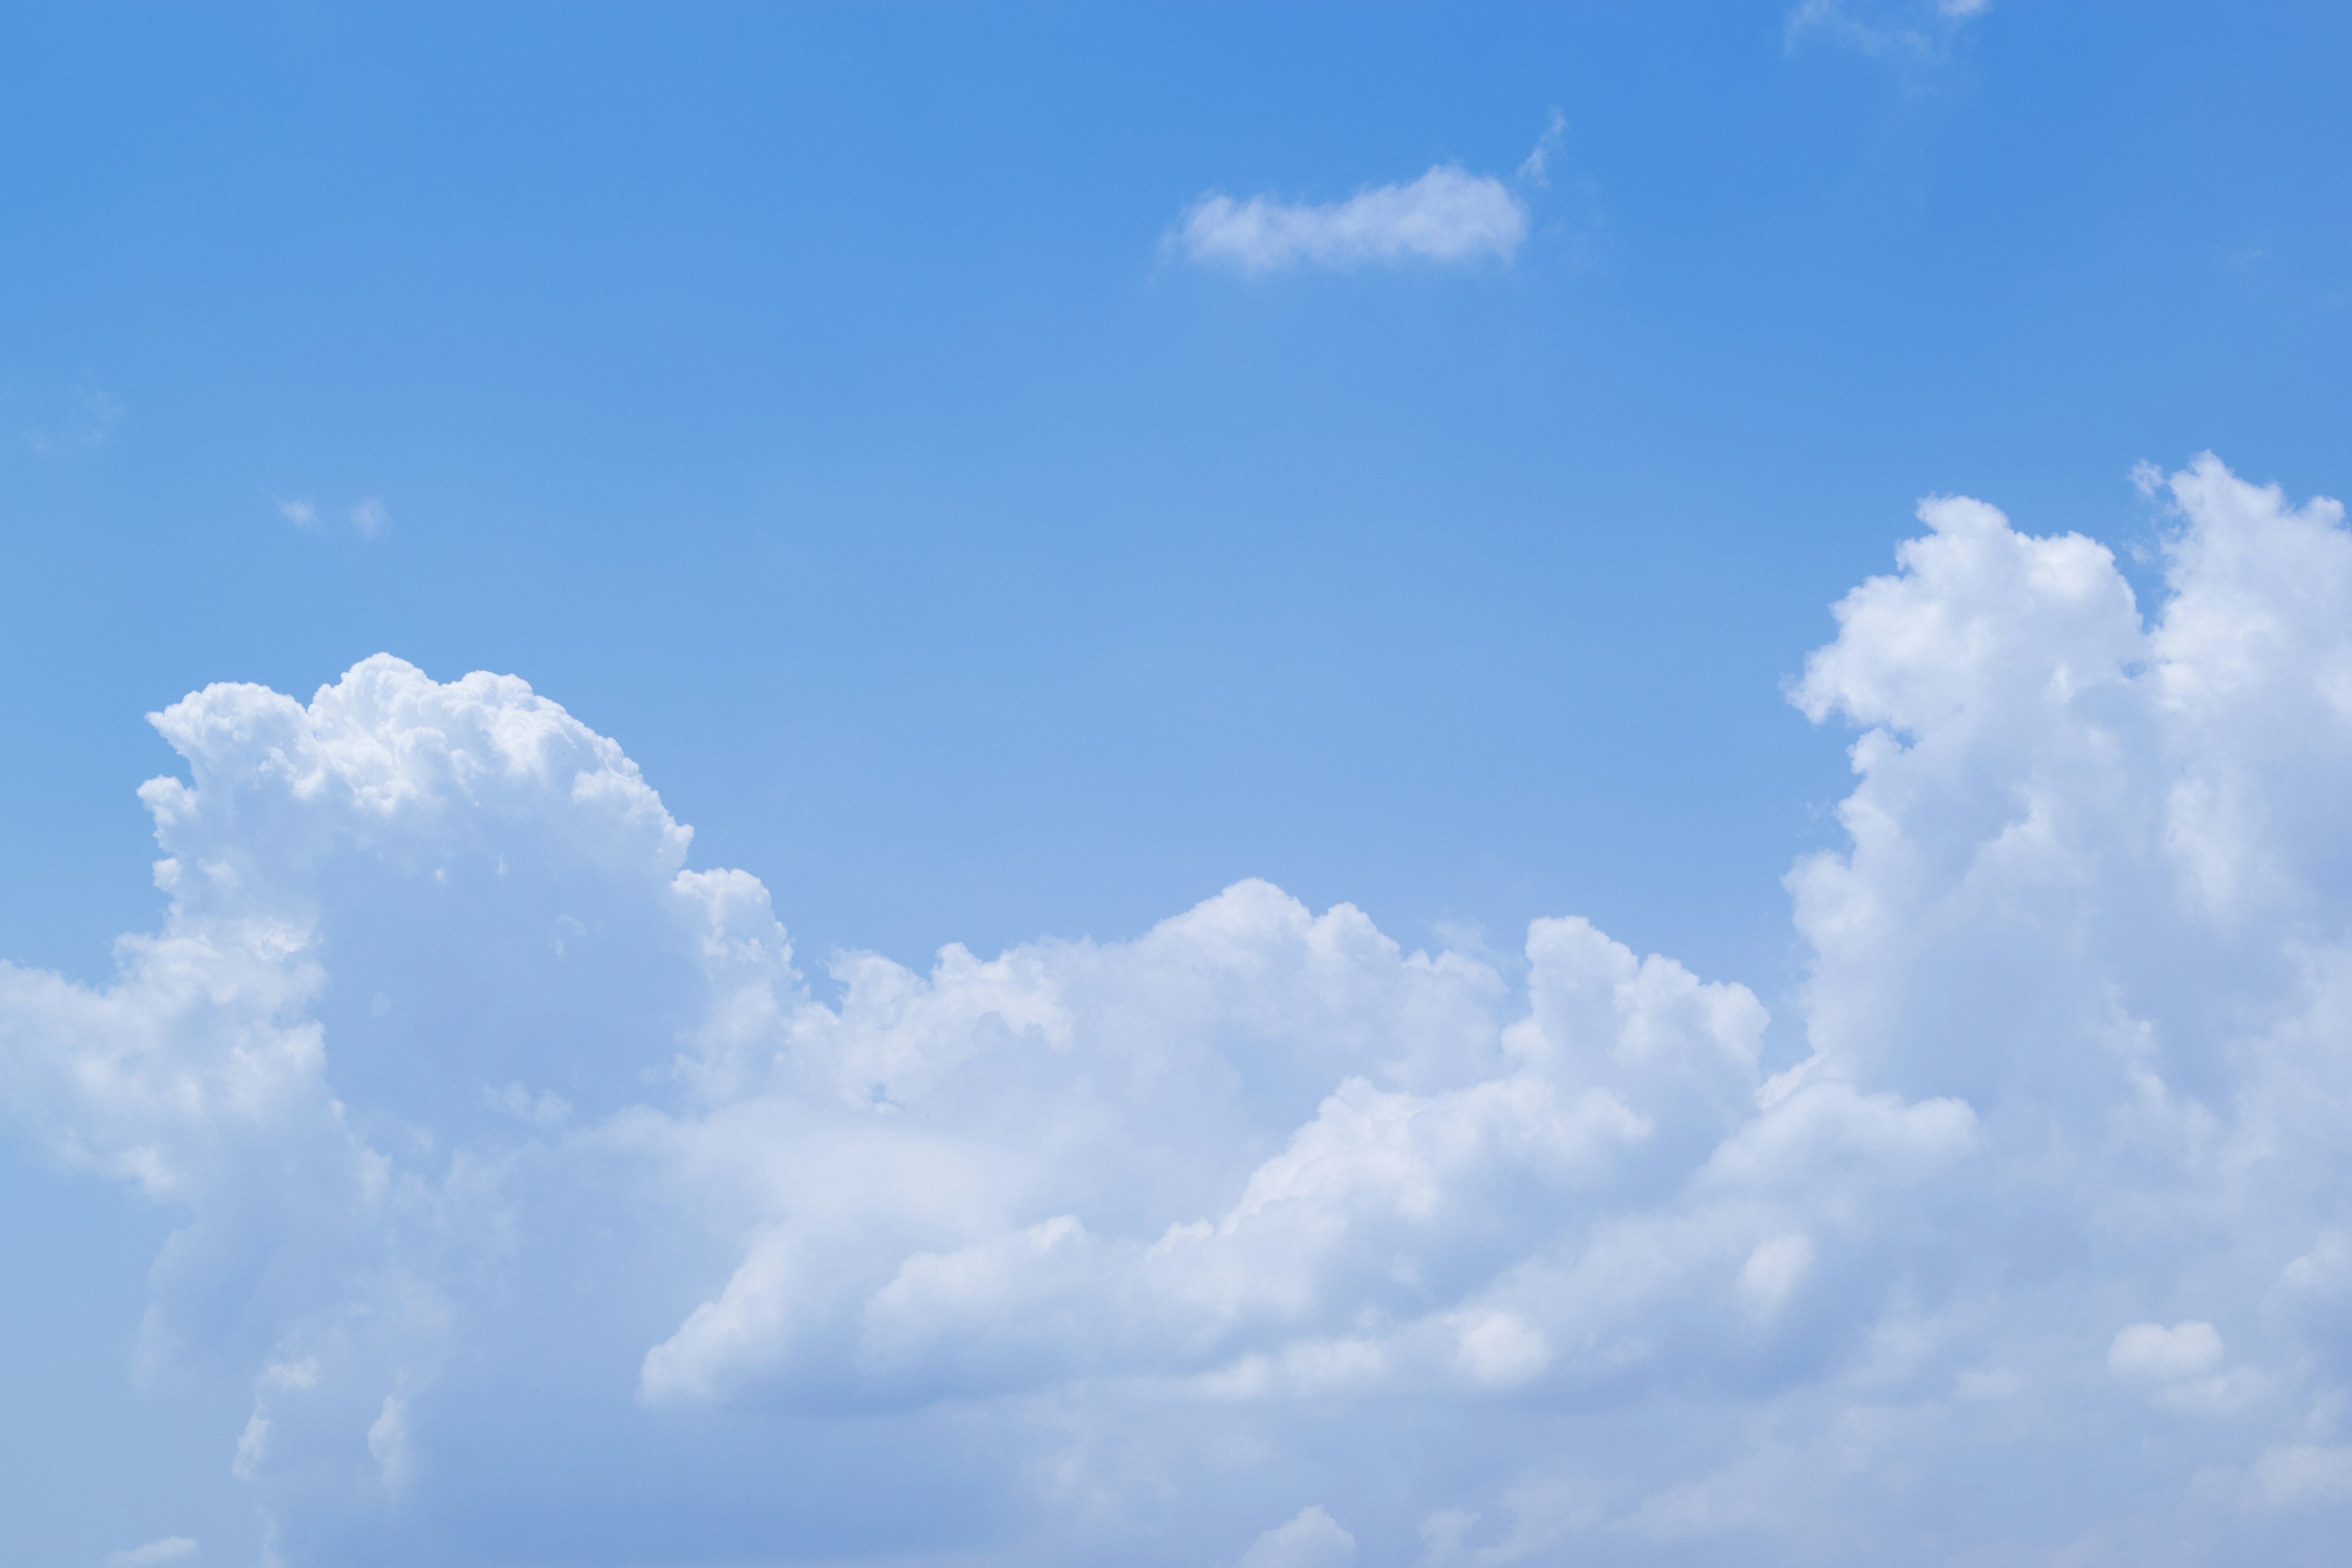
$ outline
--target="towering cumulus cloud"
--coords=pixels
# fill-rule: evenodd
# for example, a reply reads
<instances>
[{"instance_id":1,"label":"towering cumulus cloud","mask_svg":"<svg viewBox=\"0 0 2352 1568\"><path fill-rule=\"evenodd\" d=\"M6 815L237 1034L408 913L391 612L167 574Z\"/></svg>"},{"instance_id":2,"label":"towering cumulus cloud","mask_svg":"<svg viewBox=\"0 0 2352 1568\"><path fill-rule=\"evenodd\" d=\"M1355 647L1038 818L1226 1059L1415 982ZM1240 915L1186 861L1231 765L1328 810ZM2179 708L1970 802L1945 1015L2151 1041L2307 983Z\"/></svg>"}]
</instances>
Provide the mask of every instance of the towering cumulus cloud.
<instances>
[{"instance_id":1,"label":"towering cumulus cloud","mask_svg":"<svg viewBox=\"0 0 2352 1568\"><path fill-rule=\"evenodd\" d=\"M0 1097L20 1137L173 1213L140 1353L249 1380L250 1417L219 1440L288 1564L832 1561L1332 1564L2324 1562L2352 1503L2352 542L2333 502L2294 507L2204 458L2172 478L2164 601L2146 613L2099 544L2022 534L1979 501L1931 500L1896 573L1854 590L1791 694L1809 716L1857 727L1845 850L1801 862L1789 881L1810 963L1800 1064L1768 1074L1758 999L1567 918L1535 922L1518 979L1463 953L1407 952L1349 906L1317 913L1265 883L1243 882L1128 942L1037 942L987 960L951 945L925 973L853 952L804 977L754 877L688 868L688 838L619 749L511 678L443 684L380 656L303 704L256 687L213 686L156 717L191 776L146 785L172 909L102 990L0 966Z\"/></svg>"}]
</instances>

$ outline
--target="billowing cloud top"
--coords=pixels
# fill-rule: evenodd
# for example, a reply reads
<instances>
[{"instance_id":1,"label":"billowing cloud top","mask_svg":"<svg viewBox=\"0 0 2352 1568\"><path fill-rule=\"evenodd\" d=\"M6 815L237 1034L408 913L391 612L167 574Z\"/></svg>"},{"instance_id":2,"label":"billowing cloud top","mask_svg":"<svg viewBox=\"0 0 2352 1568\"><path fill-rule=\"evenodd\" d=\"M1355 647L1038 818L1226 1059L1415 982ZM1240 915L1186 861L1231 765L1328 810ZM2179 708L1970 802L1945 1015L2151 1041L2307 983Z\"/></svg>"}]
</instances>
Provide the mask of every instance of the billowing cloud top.
<instances>
[{"instance_id":1,"label":"billowing cloud top","mask_svg":"<svg viewBox=\"0 0 2352 1568\"><path fill-rule=\"evenodd\" d=\"M2352 542L2333 502L2295 507L2205 458L2172 478L2166 597L2150 619L2097 543L2022 534L1979 501L1931 500L1895 573L1854 590L1791 694L1807 714L1857 725L1845 849L1802 861L1790 878L1810 965L1801 1063L1768 1075L1758 999L1568 919L1536 921L1514 975L1463 953L1407 952L1349 906L1316 913L1265 883L1241 883L1129 942L1041 942L986 960L951 945L927 973L850 952L812 985L750 874L688 868L688 838L620 750L512 678L435 681L381 656L302 703L255 687L213 686L156 717L191 776L146 785L173 904L161 932L124 939L110 986L0 965L0 1107L54 1158L134 1185L181 1220L157 1268L142 1355L233 1368L253 1386L250 1418L220 1439L287 1563L843 1560L1187 1564L2323 1561L2352 1501L2352 1241L2342 1202L2352 1130Z\"/></svg>"}]
</instances>

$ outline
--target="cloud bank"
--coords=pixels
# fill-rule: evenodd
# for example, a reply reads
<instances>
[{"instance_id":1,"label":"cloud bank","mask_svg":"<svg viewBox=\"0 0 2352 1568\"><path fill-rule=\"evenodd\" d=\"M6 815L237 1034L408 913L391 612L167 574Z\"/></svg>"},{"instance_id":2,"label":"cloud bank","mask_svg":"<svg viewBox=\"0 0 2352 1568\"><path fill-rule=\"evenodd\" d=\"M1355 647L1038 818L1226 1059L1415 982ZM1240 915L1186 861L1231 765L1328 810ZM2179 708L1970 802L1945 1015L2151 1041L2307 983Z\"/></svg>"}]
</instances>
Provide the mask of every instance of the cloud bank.
<instances>
[{"instance_id":1,"label":"cloud bank","mask_svg":"<svg viewBox=\"0 0 2352 1568\"><path fill-rule=\"evenodd\" d=\"M2162 602L2145 611L2101 544L2021 532L1980 501L1931 499L1893 573L1849 593L1791 700L1856 731L1843 848L1801 860L1788 879L1808 969L1801 1060L1771 1071L1757 996L1565 918L1534 922L1517 974L1461 952L1408 951L1349 905L1318 911L1245 881L1127 942L1039 942L987 959L951 945L925 971L849 952L806 974L753 876L689 866L690 838L622 751L511 677L437 682L380 656L302 702L255 686L211 686L154 717L189 773L144 785L172 904L160 931L124 938L108 986L0 964L0 1108L21 1138L173 1214L139 1353L249 1383L251 1413L220 1445L287 1563L892 1562L1416 1564L2327 1562L2352 1500L2352 541L2333 501L2293 505L2204 457L2169 479Z\"/></svg>"},{"instance_id":2,"label":"cloud bank","mask_svg":"<svg viewBox=\"0 0 2352 1568\"><path fill-rule=\"evenodd\" d=\"M1168 240L1191 260L1256 273L1305 265L1341 268L1412 260L1445 264L1511 259L1525 239L1529 223L1526 207L1502 181L1449 163L1434 166L1415 180L1365 189L1341 201L1325 204L1292 203L1264 195L1240 200L1213 191L1188 205ZM1541 176L1547 140L1531 157L1536 176Z\"/></svg>"}]
</instances>

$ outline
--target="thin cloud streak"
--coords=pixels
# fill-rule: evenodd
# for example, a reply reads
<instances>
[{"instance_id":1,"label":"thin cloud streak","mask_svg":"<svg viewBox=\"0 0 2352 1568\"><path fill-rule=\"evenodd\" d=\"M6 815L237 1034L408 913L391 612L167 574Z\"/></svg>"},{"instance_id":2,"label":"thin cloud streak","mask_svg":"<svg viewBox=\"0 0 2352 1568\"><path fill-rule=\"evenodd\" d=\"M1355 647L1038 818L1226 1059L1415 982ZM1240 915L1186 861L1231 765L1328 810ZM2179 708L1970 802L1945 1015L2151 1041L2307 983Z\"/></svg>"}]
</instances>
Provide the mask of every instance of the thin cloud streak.
<instances>
[{"instance_id":1,"label":"thin cloud streak","mask_svg":"<svg viewBox=\"0 0 2352 1568\"><path fill-rule=\"evenodd\" d=\"M1410 183L1376 186L1333 204L1288 203L1265 195L1241 200L1213 191L1187 207L1170 241L1193 261L1260 273L1301 265L1342 268L1368 264L1414 261L1458 265L1487 259L1508 262L1528 233L1527 208L1501 181L1450 163L1437 165Z\"/></svg>"}]
</instances>

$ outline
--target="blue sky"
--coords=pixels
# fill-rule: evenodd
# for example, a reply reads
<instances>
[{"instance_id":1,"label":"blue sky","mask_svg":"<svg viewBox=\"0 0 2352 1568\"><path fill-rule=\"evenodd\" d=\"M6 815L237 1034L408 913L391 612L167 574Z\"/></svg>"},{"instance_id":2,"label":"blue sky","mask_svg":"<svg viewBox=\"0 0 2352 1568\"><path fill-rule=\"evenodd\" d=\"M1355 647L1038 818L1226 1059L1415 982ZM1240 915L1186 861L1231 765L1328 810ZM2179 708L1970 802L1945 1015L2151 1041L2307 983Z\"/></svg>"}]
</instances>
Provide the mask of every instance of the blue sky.
<instances>
[{"instance_id":1,"label":"blue sky","mask_svg":"<svg viewBox=\"0 0 2352 1568\"><path fill-rule=\"evenodd\" d=\"M1635 952L1749 992L1771 1021L1691 1037L1868 1092L1968 1108L1992 1151L2003 1101L1969 1074L1891 1067L1862 1037L1941 1039L1946 980L1868 1006L1837 986L1870 967L1827 916L1808 917L1800 857L1875 866L1840 799L1881 802L1919 844L1972 820L1962 791L1854 781L1859 731L1923 733L1917 710L1881 702L1908 654L1829 608L1894 569L1921 497L1968 494L2000 507L2023 548L2078 530L2112 551L2152 629L2165 604L2229 603L2263 625L2334 626L2334 609L2229 596L2218 566L2167 543L2352 491L2344 447L2352 168L2338 110L2347 18L2325 6L17 8L0 20L0 958L89 988L130 984L114 939L250 916L168 907L142 782L211 754L144 717L217 680L302 700L370 656L520 678L610 738L693 833L696 871L740 867L763 883L812 1005L856 1012L835 956L1126 943L1246 878L1321 916L1350 904L1406 950L1491 965L1501 1042L1553 971L1527 943L1537 917L1582 916ZM349 1355L414 1401L415 1490L362 1507L328 1484L231 1459L330 1306L257 1305L307 1268L323 1215L265 1222L211 1154L176 1197L126 1190L134 1149L180 1147L43 1096L38 1050L87 1049L88 1028L17 991L0 1372L26 1550L60 1563L185 1538L204 1563L346 1552L369 1529L457 1562L525 1562L449 1478L472 1431L453 1365L526 1333L387 1239L416 1289L446 1300L446 1336L373 1341ZM569 1422L647 1473L694 1477L625 1510L647 1531L610 1562L781 1560L918 1552L1085 1557L1113 1539L956 1444L998 1426L1009 1451L1053 1425L1179 1445L1193 1416L1089 1406L1042 1373L1015 1415L916 1355L885 1400L958 1501L932 1537L763 1512L752 1479L775 1457L898 1441L823 1423L862 1406L780 1349L716 1415L667 1404L656 1359L612 1404L555 1365L502 1407ZM2207 889L2264 883L2213 866L2318 868L2231 929L2319 952L2347 900L2323 799L2336 774L2252 730L2164 730L2131 790L2177 803L2209 788L2181 758L2241 757L2209 794L2286 802L2196 863ZM1438 1562L1453 1510L1467 1552L1507 1552L1508 1506L1337 1481L1205 1510L1171 1562ZM347 977L313 998L352 1135L418 1181L471 1137L422 1083L556 1092L577 1049L562 1024L518 1003L496 1083L473 1056L428 1056L410 1080L344 1054L371 1015ZM1186 239L1198 203L1220 195L1310 212L1454 168L1518 228L1456 255L1307 252L1250 267ZM1164 1188L1040 1182L1117 1258L1121 1240L1227 1209L1349 1074L1313 1055L1244 1095L1249 1113L1202 1110ZM684 1099L566 1088L576 1120L515 1122L549 1151L512 1213L576 1216L597 1193L655 1207L685 1179L568 1163L640 1110L705 1129L785 1114L732 1079ZM2119 1387L2145 1374L2175 1405L2261 1359L2220 1306L2146 1301L2097 1321ZM596 1333L635 1368L799 1219L746 1218ZM1840 1349L1885 1328L1814 1321L1801 1350L1655 1397L1847 1399ZM669 895L578 891L579 839L516 805L498 832L547 858L546 898L614 932ZM1980 954L1969 984L2040 994L1949 905L1897 878L1874 916ZM1449 1295L1465 1367L1517 1364L1514 1332L1564 1345L1561 1320ZM1751 1306L1842 1257L1802 1220L1741 1243ZM624 957L606 1008L645 1014L629 1071L674 1055L682 979L638 982ZM1149 1009L1076 960L1038 959L1080 1037ZM351 869L286 871L314 929L404 904ZM2153 1516L2130 1481L2004 1550L2057 1550ZM1537 1450L1596 1441L1584 1395L1511 1394ZM2180 1472L2335 1465L2324 1422ZM496 966L448 985L435 1050L503 995L541 996ZM152 1268L167 1236L243 1237L204 1290ZM203 854L278 866L279 830L247 818L184 830ZM1976 603L1976 569L1913 567L1920 626ZM2245 1016L2305 1018L2317 1004L2248 953ZM2078 777L2036 752L1970 752L1950 778ZM1591 1507L1620 1523L1690 1481L1647 1469ZM2152 1264L2088 1263L2062 1295L2086 1313ZM1007 1198L1003 1233L1055 1253L1060 1209ZM2174 1086L2213 1108L2261 1097L2208 1060ZM2273 512L2199 478L2211 450L2244 480L2284 487ZM2070 649L2022 587L1981 612ZM1299 1442L1326 1473L1427 1459ZM2149 975L2143 1015L2220 1027ZM1020 1101L1036 1125L1076 1125L1066 1085ZM1383 1093L1469 1094L1453 1077L1373 1075ZM573 1266L558 1246L517 1270L517 1300ZM140 1350L142 1322L174 1321L201 1354ZM1937 1374L2033 1380L2023 1351ZM2115 668L2203 658L2183 631Z\"/></svg>"}]
</instances>

